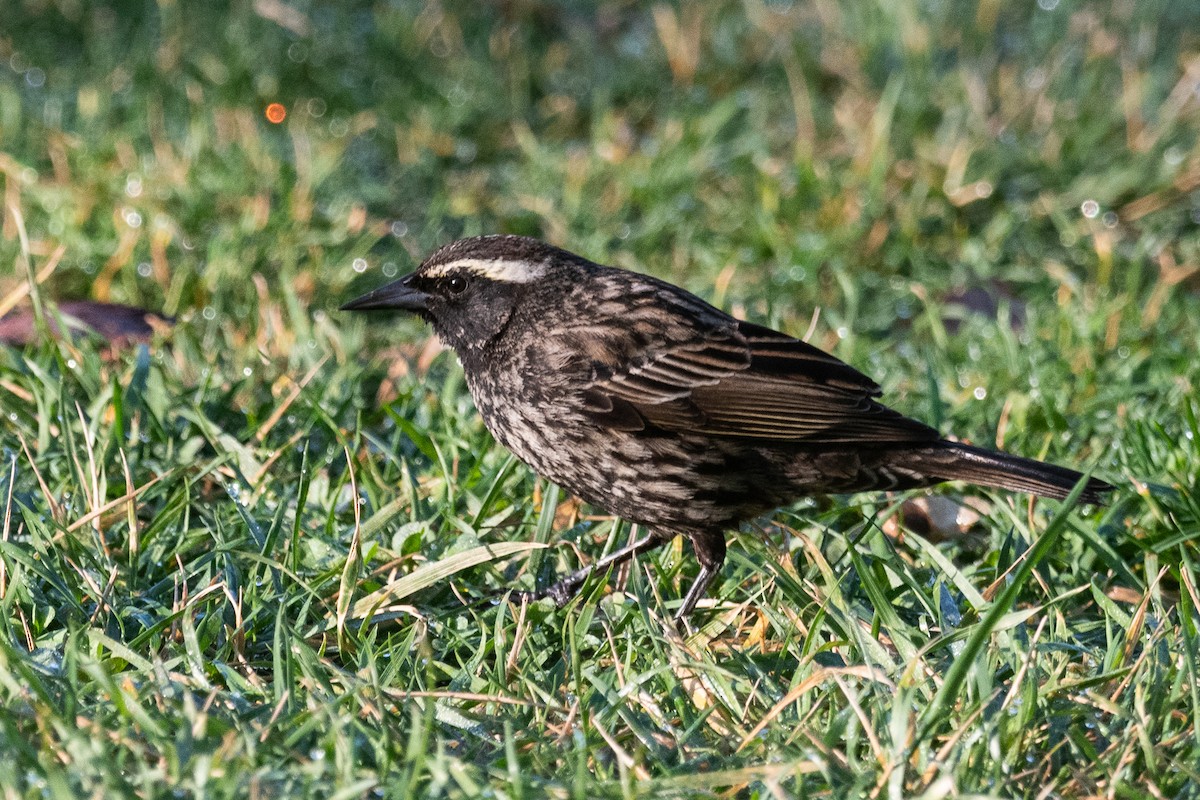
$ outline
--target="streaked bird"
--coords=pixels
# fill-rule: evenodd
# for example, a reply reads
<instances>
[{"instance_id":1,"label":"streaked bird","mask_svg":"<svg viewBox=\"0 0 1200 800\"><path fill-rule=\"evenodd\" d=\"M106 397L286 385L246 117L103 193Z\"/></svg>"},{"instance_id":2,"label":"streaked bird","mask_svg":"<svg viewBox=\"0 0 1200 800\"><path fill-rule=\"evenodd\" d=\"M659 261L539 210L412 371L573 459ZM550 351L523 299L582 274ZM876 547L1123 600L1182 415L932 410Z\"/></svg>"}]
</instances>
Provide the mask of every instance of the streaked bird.
<instances>
[{"instance_id":1,"label":"streaked bird","mask_svg":"<svg viewBox=\"0 0 1200 800\"><path fill-rule=\"evenodd\" d=\"M482 235L440 247L412 273L342 306L343 310L408 312L420 315L459 356L475 404L494 437L540 475L586 501L645 528L645 537L542 592L563 604L593 570L605 570L682 534L690 540L701 569L675 614L679 621L690 614L722 567L726 554L725 531L807 495L918 488L952 480L1064 499L1083 476L1075 470L944 439L937 431L878 402L880 387L863 373L816 347L766 327L732 317L681 288L645 275L600 265L532 238ZM1093 477L1082 490L1082 501L1101 504L1113 486Z\"/></svg>"}]
</instances>

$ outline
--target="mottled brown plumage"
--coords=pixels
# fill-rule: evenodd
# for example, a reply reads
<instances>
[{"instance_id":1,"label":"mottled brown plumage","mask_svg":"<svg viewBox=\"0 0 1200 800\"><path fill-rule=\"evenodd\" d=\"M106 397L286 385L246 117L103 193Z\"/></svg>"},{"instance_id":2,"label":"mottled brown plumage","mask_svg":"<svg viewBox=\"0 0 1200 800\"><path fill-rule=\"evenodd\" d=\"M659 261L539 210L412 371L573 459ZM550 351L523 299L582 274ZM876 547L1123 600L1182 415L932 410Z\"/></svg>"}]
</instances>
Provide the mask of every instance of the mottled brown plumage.
<instances>
[{"instance_id":1,"label":"mottled brown plumage","mask_svg":"<svg viewBox=\"0 0 1200 800\"><path fill-rule=\"evenodd\" d=\"M682 289L648 276L603 266L530 238L490 235L459 241L438 250L410 275L342 306L354 310L403 310L421 315L459 356L476 406L494 437L540 474L585 500L651 531L644 539L594 565L604 569L682 533L690 539L702 569L677 612L681 619L691 611L724 561L726 530L806 495L913 488L953 479L1063 499L1082 476L1073 470L945 440L936 431L877 402L880 387L856 369L805 342L728 315ZM547 591L561 602L572 595L588 572L584 569ZM1100 503L1112 486L1093 478L1082 492L1085 502Z\"/></svg>"}]
</instances>

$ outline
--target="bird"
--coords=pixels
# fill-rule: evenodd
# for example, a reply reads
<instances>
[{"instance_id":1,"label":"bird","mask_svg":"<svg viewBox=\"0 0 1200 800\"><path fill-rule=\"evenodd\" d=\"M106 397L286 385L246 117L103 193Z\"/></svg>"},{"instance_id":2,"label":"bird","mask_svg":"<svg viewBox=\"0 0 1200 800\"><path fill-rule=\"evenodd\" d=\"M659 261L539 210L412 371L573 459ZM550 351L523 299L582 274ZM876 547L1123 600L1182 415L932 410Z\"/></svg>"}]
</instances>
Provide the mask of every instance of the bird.
<instances>
[{"instance_id":1,"label":"bird","mask_svg":"<svg viewBox=\"0 0 1200 800\"><path fill-rule=\"evenodd\" d=\"M1084 476L1072 469L946 439L936 429L880 403L881 387L857 369L813 345L760 324L735 318L682 288L646 274L606 266L533 238L511 235L485 235L458 240L438 248L411 273L342 305L341 310L415 313L458 355L473 402L492 436L539 475L586 502L639 526L643 537L533 595L566 604L588 578L683 535L689 540L700 568L673 617L682 625L720 572L726 556L726 532L806 496L920 488L952 480L1064 500ZM1101 506L1114 486L1090 477L1078 498Z\"/></svg>"}]
</instances>

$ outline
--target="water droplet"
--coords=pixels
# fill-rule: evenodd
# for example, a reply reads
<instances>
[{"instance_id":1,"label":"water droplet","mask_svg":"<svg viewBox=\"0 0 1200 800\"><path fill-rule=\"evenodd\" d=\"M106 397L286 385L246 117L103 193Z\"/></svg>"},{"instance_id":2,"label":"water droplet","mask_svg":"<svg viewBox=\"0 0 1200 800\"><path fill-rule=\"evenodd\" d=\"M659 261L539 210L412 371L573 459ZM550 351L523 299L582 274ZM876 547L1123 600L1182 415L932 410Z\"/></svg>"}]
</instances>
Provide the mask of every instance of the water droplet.
<instances>
[{"instance_id":1,"label":"water droplet","mask_svg":"<svg viewBox=\"0 0 1200 800\"><path fill-rule=\"evenodd\" d=\"M211 306L205 306L202 312L202 316L207 320L211 320L215 319L216 315L215 309Z\"/></svg>"},{"instance_id":2,"label":"water droplet","mask_svg":"<svg viewBox=\"0 0 1200 800\"><path fill-rule=\"evenodd\" d=\"M150 263L146 262L140 262L137 267L138 275L144 278L149 278L152 274L152 267Z\"/></svg>"},{"instance_id":3,"label":"water droplet","mask_svg":"<svg viewBox=\"0 0 1200 800\"><path fill-rule=\"evenodd\" d=\"M476 157L478 148L476 144L469 140L459 142L456 146L455 151L456 155L460 161L468 163L473 162Z\"/></svg>"},{"instance_id":4,"label":"water droplet","mask_svg":"<svg viewBox=\"0 0 1200 800\"><path fill-rule=\"evenodd\" d=\"M364 273L368 266L368 262L362 258L355 258L352 263L352 267L356 273Z\"/></svg>"},{"instance_id":5,"label":"water droplet","mask_svg":"<svg viewBox=\"0 0 1200 800\"><path fill-rule=\"evenodd\" d=\"M973 395L976 400L982 400L986 398L987 392L985 388L981 386L977 386L973 391Z\"/></svg>"},{"instance_id":6,"label":"water droplet","mask_svg":"<svg viewBox=\"0 0 1200 800\"><path fill-rule=\"evenodd\" d=\"M78 365L75 359L69 358L66 363L69 369L73 370L77 369Z\"/></svg>"},{"instance_id":7,"label":"water droplet","mask_svg":"<svg viewBox=\"0 0 1200 800\"><path fill-rule=\"evenodd\" d=\"M1081 211L1084 216L1089 219L1095 218L1100 213L1100 205L1094 200L1089 199L1084 201L1081 205Z\"/></svg>"},{"instance_id":8,"label":"water droplet","mask_svg":"<svg viewBox=\"0 0 1200 800\"><path fill-rule=\"evenodd\" d=\"M393 262L385 262L382 266L382 272L385 277L394 277L398 272L397 265Z\"/></svg>"},{"instance_id":9,"label":"water droplet","mask_svg":"<svg viewBox=\"0 0 1200 800\"><path fill-rule=\"evenodd\" d=\"M137 228L141 226L142 222L142 217L140 213L134 210L126 210L124 213L124 219L127 225L132 228Z\"/></svg>"},{"instance_id":10,"label":"water droplet","mask_svg":"<svg viewBox=\"0 0 1200 800\"><path fill-rule=\"evenodd\" d=\"M125 189L126 194L132 198L139 197L143 192L143 185L139 176L132 175L127 178Z\"/></svg>"},{"instance_id":11,"label":"water droplet","mask_svg":"<svg viewBox=\"0 0 1200 800\"><path fill-rule=\"evenodd\" d=\"M390 228L392 235L398 238L402 237L408 234L409 230L408 224L400 220L393 220L390 226Z\"/></svg>"},{"instance_id":12,"label":"water droplet","mask_svg":"<svg viewBox=\"0 0 1200 800\"><path fill-rule=\"evenodd\" d=\"M1041 10L1048 11L1053 11L1059 4L1059 0L1038 0L1038 6Z\"/></svg>"},{"instance_id":13,"label":"water droplet","mask_svg":"<svg viewBox=\"0 0 1200 800\"><path fill-rule=\"evenodd\" d=\"M841 339L846 338L849 334L849 330L843 326L836 329L836 335Z\"/></svg>"},{"instance_id":14,"label":"water droplet","mask_svg":"<svg viewBox=\"0 0 1200 800\"><path fill-rule=\"evenodd\" d=\"M253 368L248 366L243 369L243 375L246 377L251 377L253 374Z\"/></svg>"},{"instance_id":15,"label":"water droplet","mask_svg":"<svg viewBox=\"0 0 1200 800\"><path fill-rule=\"evenodd\" d=\"M45 84L46 78L46 73L41 69L37 67L33 67L25 73L25 79L27 84L33 88L40 88Z\"/></svg>"}]
</instances>

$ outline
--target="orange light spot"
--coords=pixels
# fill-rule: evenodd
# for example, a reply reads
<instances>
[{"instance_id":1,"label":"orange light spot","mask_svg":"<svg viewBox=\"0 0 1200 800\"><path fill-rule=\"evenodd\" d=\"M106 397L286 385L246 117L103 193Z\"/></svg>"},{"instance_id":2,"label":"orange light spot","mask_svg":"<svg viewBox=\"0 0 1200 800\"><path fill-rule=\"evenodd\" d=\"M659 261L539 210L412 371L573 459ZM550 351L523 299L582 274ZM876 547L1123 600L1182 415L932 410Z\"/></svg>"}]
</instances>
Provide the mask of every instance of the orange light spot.
<instances>
[{"instance_id":1,"label":"orange light spot","mask_svg":"<svg viewBox=\"0 0 1200 800\"><path fill-rule=\"evenodd\" d=\"M266 107L265 112L266 119L273 124L279 124L287 117L287 109L282 103L271 103Z\"/></svg>"}]
</instances>

